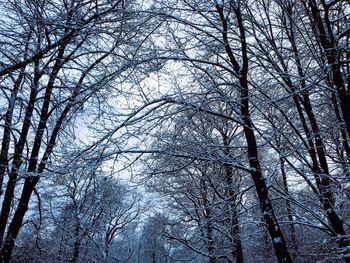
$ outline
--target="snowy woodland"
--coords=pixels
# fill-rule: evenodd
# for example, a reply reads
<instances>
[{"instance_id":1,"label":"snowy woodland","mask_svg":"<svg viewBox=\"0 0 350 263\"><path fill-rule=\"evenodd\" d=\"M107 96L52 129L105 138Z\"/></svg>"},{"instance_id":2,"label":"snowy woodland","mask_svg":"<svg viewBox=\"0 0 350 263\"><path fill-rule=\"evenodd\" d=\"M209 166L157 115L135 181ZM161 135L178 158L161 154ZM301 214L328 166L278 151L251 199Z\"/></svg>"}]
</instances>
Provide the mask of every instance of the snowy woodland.
<instances>
[{"instance_id":1,"label":"snowy woodland","mask_svg":"<svg viewBox=\"0 0 350 263\"><path fill-rule=\"evenodd\" d=\"M0 1L0 262L44 263L48 262L145 263L240 263L247 262L312 263L350 262L350 2L345 0L4 0Z\"/></svg>"}]
</instances>

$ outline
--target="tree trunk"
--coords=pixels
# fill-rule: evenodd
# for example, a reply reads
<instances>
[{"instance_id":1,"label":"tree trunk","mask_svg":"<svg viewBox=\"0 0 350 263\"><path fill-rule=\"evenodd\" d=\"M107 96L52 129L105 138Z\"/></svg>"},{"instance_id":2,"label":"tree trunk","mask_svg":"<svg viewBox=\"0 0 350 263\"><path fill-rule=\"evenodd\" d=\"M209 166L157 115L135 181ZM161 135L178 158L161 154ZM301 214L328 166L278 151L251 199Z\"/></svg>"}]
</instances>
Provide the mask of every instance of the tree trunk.
<instances>
[{"instance_id":1,"label":"tree trunk","mask_svg":"<svg viewBox=\"0 0 350 263\"><path fill-rule=\"evenodd\" d=\"M241 239L238 216L236 210L233 211L231 223L232 223L232 236L234 243L234 252L233 250L236 259L236 263L244 263L243 250Z\"/></svg>"},{"instance_id":2,"label":"tree trunk","mask_svg":"<svg viewBox=\"0 0 350 263\"><path fill-rule=\"evenodd\" d=\"M22 163L22 156L24 148L27 138L28 134L31 124L31 120L33 113L34 109L35 101L37 97L38 89L38 82L41 75L39 73L38 65L36 62L35 69L35 75L27 107L19 139L15 146L15 150L12 163L12 167L9 176L9 180L6 189L4 198L1 209L0 218L0 242L2 243L6 227L8 220L10 210L14 195L15 187L17 182L18 170Z\"/></svg>"},{"instance_id":3,"label":"tree trunk","mask_svg":"<svg viewBox=\"0 0 350 263\"><path fill-rule=\"evenodd\" d=\"M304 131L307 137L306 140L308 144L307 150L312 161L312 171L314 175L317 186L320 201L336 236L344 236L345 234L343 223L337 214L334 208L334 199L333 194L330 188L331 185L325 147L315 115L313 111L312 104L308 93L306 87L304 70L302 67L299 51L296 42L293 29L295 24L292 20L292 7L289 9L284 8L285 18L284 25L287 31L288 38L291 44L300 80L300 91L297 90L289 77L284 78L287 86L293 94L293 100L297 109L300 120ZM332 41L332 32L330 32L330 26L326 27L322 20L317 4L315 0L308 1L311 11L310 18L314 22L313 27L316 37L320 42L321 46L326 50L326 56L325 58L332 67L332 76L327 76L327 79L336 86L336 90L344 90L345 86L342 78L339 65L334 59L336 49L327 50L331 47L334 47L334 38ZM340 247L344 247L348 246L348 242L340 241L339 243ZM343 113L343 120L347 119L348 112ZM281 59L284 70L287 72L287 68ZM346 97L340 98L340 106L343 100L347 100ZM287 26L286 20L290 20L289 26ZM337 118L340 118L339 113L336 112ZM329 12L326 8L323 12ZM347 142L344 143L346 148ZM342 132L343 136L347 136Z\"/></svg>"},{"instance_id":4,"label":"tree trunk","mask_svg":"<svg viewBox=\"0 0 350 263\"><path fill-rule=\"evenodd\" d=\"M253 180L258 197L260 206L267 228L269 232L278 262L283 263L290 263L292 260L287 248L285 240L276 218L271 202L268 195L268 190L260 166L258 155L257 143L253 129L253 125L251 119L249 107L249 92L247 76L248 76L248 55L244 24L239 4L237 7L231 6L235 15L238 26L241 48L242 66L240 66L232 49L231 48L228 37L228 22L223 10L223 6L215 5L222 24L222 35L224 47L233 69L236 73L238 77L240 86L240 111L242 120L243 130L247 145L247 155L251 171L250 173Z\"/></svg>"},{"instance_id":5,"label":"tree trunk","mask_svg":"<svg viewBox=\"0 0 350 263\"><path fill-rule=\"evenodd\" d=\"M55 80L63 64L64 51L66 47L67 43L64 43L58 50L58 54L46 88L44 99L40 114L40 118L33 144L27 170L27 175L19 202L13 218L9 226L2 250L2 253L4 261L10 260L14 244L22 224L24 216L27 211L31 195L39 179L39 174L43 172L56 140L60 128L62 123L62 117L65 117L69 109L64 111L55 126L44 154L42 160L38 169L37 170L37 165L42 142L43 140L43 136L48 118L49 107L51 102L51 98ZM4 215L4 219L8 220L8 212L3 210L5 208L9 210L9 206L11 205L16 182L15 180L18 174L18 169L15 165L14 170L13 178L10 178L8 189L8 197L10 198L6 204L6 207L2 206L2 211L1 216ZM35 101L37 93L36 87L34 87L33 94L33 102L28 105L27 112L30 110L33 111ZM31 114L30 114L22 126L27 129L23 136L27 134L29 129ZM22 152L26 139L26 135L21 142ZM18 156L18 167L21 166L21 153ZM7 226L1 224L1 231Z\"/></svg>"},{"instance_id":6,"label":"tree trunk","mask_svg":"<svg viewBox=\"0 0 350 263\"><path fill-rule=\"evenodd\" d=\"M73 253L71 261L75 263L76 262L78 262L80 251L80 224L79 219L80 218L76 217L76 222L74 232L73 252Z\"/></svg>"},{"instance_id":7,"label":"tree trunk","mask_svg":"<svg viewBox=\"0 0 350 263\"><path fill-rule=\"evenodd\" d=\"M316 38L322 46L323 51L325 55L321 54L324 58L326 63L331 66L328 76L335 88L338 98L343 119L347 130L348 136L350 136L350 96L349 91L346 86L341 70L341 65L339 59L340 53L340 49L337 45L336 38L332 29L332 22L329 20L330 14L329 15L330 6L322 1L322 10L319 7L319 5L316 0L307 1L310 12L310 18L313 23ZM322 18L322 11L324 15Z\"/></svg>"},{"instance_id":8,"label":"tree trunk","mask_svg":"<svg viewBox=\"0 0 350 263\"><path fill-rule=\"evenodd\" d=\"M232 254L236 259L236 263L243 263L244 261L243 254L243 250L240 233L239 223L239 219L237 209L237 203L235 194L233 182L234 178L234 168L228 164L224 165L226 175L227 191L227 195L228 197L230 210L228 214L230 218L230 222L229 223L231 227L230 231L232 242ZM223 141L225 155L229 156L231 155L230 146L230 141L226 133L221 133ZM238 185L236 189L240 187Z\"/></svg>"},{"instance_id":9,"label":"tree trunk","mask_svg":"<svg viewBox=\"0 0 350 263\"><path fill-rule=\"evenodd\" d=\"M6 238L2 249L3 259L4 263L8 263L11 262L12 251L13 251L15 240L16 239L22 224L24 216L28 208L28 204L32 193L39 179L39 177L30 176L25 179L25 182L21 197L13 218L9 226Z\"/></svg>"},{"instance_id":10,"label":"tree trunk","mask_svg":"<svg viewBox=\"0 0 350 263\"><path fill-rule=\"evenodd\" d=\"M260 205L266 225L270 234L277 259L280 263L293 262L287 248L285 240L276 218L271 202L268 195L268 189L261 171L258 155L257 145L249 110L249 101L248 84L246 79L242 78L240 81L241 87L241 113L244 125L243 129L247 144L247 151L250 168L252 169L251 174L257 192Z\"/></svg>"},{"instance_id":11,"label":"tree trunk","mask_svg":"<svg viewBox=\"0 0 350 263\"><path fill-rule=\"evenodd\" d=\"M209 258L209 262L211 263L215 263L216 259L214 254L215 252L214 231L212 223L212 217L211 213L212 213L211 205L208 198L208 188L206 182L204 178L207 174L203 173L201 178L200 179L200 185L201 187L200 191L202 200L203 198L204 212L204 219L206 231L205 236Z\"/></svg>"},{"instance_id":12,"label":"tree trunk","mask_svg":"<svg viewBox=\"0 0 350 263\"><path fill-rule=\"evenodd\" d=\"M3 192L2 187L4 176L8 167L8 154L11 138L10 139L11 136L13 112L15 108L15 103L17 98L17 94L25 75L24 73L24 69L23 69L16 80L10 97L9 102L5 116L4 121L5 121L1 148L0 157L0 196L1 196Z\"/></svg>"},{"instance_id":13,"label":"tree trunk","mask_svg":"<svg viewBox=\"0 0 350 263\"><path fill-rule=\"evenodd\" d=\"M292 243L292 248L295 253L298 249L298 243L297 241L295 227L293 217L293 212L291 208L291 205L290 201L287 196L286 200L286 205L287 215L289 223L289 228L290 236ZM287 179L287 175L285 169L284 159L282 158L280 158L280 164L283 182L284 191L288 194L289 193L289 189Z\"/></svg>"}]
</instances>

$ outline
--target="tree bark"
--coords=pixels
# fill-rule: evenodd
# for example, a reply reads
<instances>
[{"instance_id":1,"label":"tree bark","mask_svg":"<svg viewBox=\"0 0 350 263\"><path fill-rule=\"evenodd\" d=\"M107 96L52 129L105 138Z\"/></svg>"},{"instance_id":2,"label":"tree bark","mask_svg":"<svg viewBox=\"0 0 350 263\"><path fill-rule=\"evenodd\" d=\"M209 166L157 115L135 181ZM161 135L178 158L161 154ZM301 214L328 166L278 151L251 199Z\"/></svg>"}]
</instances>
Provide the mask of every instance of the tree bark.
<instances>
[{"instance_id":1,"label":"tree bark","mask_svg":"<svg viewBox=\"0 0 350 263\"><path fill-rule=\"evenodd\" d=\"M76 262L78 262L80 251L80 224L79 219L80 218L76 217L76 221L74 230L74 234L73 251L72 259L71 261L75 263Z\"/></svg>"},{"instance_id":2,"label":"tree bark","mask_svg":"<svg viewBox=\"0 0 350 263\"><path fill-rule=\"evenodd\" d=\"M40 115L40 118L32 149L27 172L28 177L26 177L19 202L16 210L8 229L6 237L3 243L2 252L4 262L10 262L15 239L16 239L22 224L24 216L27 211L30 198L39 179L39 174L44 170L45 164L40 170L42 171L37 171L37 166L39 154L48 117L49 107L51 100L52 91L54 86L54 82L63 63L63 57L65 48L67 44L66 42L65 45L61 46L59 49L56 61L52 71L48 82ZM18 169L21 164L21 156L26 139L27 134L30 126L30 122L31 114L23 125L26 129L25 137L21 144L21 152L18 156L18 165L14 167L13 173L10 177L10 180L6 192L5 199L8 195L8 202L4 203L3 204L1 216L4 215L4 224L8 219L9 209L12 202L16 182L18 174ZM42 163L45 158L48 158L52 151L51 145L52 138L55 143L59 128L56 132L54 129L43 157ZM29 110L32 114L37 93L37 91L33 89L33 102L27 106ZM1 226L2 235L7 224L2 225ZM55 129L58 123L62 124L57 121ZM47 154L49 149L49 155ZM44 163L46 164L47 159Z\"/></svg>"},{"instance_id":3,"label":"tree bark","mask_svg":"<svg viewBox=\"0 0 350 263\"><path fill-rule=\"evenodd\" d=\"M38 89L38 82L41 75L39 74L38 63L36 63L35 68L35 74L33 84L31 88L31 91L21 131L19 139L15 146L15 150L12 163L12 167L9 176L9 180L6 189L4 198L1 209L0 218L0 242L2 243L8 219L11 206L13 200L15 187L17 182L18 170L22 163L22 156L25 144L27 140L28 133L31 125L31 120L33 113L34 109L35 101L37 97ZM0 251L0 260L1 258L1 249Z\"/></svg>"},{"instance_id":4,"label":"tree bark","mask_svg":"<svg viewBox=\"0 0 350 263\"><path fill-rule=\"evenodd\" d=\"M249 105L249 90L247 77L248 75L248 62L247 47L244 24L239 4L238 6L232 6L238 25L240 39L241 49L242 65L240 66L230 46L228 38L228 23L222 6L217 5L216 8L222 24L222 35L224 47L233 68L239 77L240 91L240 111L242 120L243 130L247 146L247 156L251 170L250 174L253 180L258 197L261 210L264 217L265 223L270 235L278 263L289 263L293 262L290 255L283 235L274 212L271 201L268 195L268 190L260 166L256 138L253 129L253 125L251 119Z\"/></svg>"},{"instance_id":5,"label":"tree bark","mask_svg":"<svg viewBox=\"0 0 350 263\"><path fill-rule=\"evenodd\" d=\"M14 84L13 90L12 90L4 120L5 121L1 148L0 157L0 196L1 196L3 192L2 188L4 176L8 168L8 154L11 138L11 136L13 112L15 108L15 103L17 98L17 94L21 85L25 75L24 73L24 69L22 69Z\"/></svg>"},{"instance_id":6,"label":"tree bark","mask_svg":"<svg viewBox=\"0 0 350 263\"><path fill-rule=\"evenodd\" d=\"M239 225L239 219L237 209L237 203L235 193L233 189L234 171L232 165L226 164L224 166L226 174L227 192L229 203L230 210L228 214L230 217L230 221L229 223L231 227L231 231L232 247L232 254L236 259L236 263L244 263L243 250ZM229 156L231 155L230 150L230 144L229 139L225 133L221 133L223 140L225 155Z\"/></svg>"},{"instance_id":7,"label":"tree bark","mask_svg":"<svg viewBox=\"0 0 350 263\"><path fill-rule=\"evenodd\" d=\"M310 11L310 18L313 23L316 38L322 46L322 50L323 54L320 55L324 57L327 64L330 65L330 70L328 74L328 78L330 79L336 90L344 122L347 130L348 136L350 136L350 100L349 87L346 87L346 82L343 78L341 70L341 64L339 60L339 55L340 50L337 45L337 41L332 30L332 25L329 19L329 12L330 6L322 1L322 7L322 11L319 7L321 3L319 3L315 0L309 0L307 6ZM322 12L324 13L322 18Z\"/></svg>"},{"instance_id":8,"label":"tree bark","mask_svg":"<svg viewBox=\"0 0 350 263\"><path fill-rule=\"evenodd\" d=\"M202 176L200 179L200 184L201 188L200 191L202 200L203 198L204 212L204 222L206 230L205 235L205 240L207 245L207 249L209 257L209 262L211 263L215 263L216 261L215 254L214 256L215 251L214 232L212 221L212 212L211 205L208 199L208 190L205 179L203 177L207 176L204 172Z\"/></svg>"},{"instance_id":9,"label":"tree bark","mask_svg":"<svg viewBox=\"0 0 350 263\"><path fill-rule=\"evenodd\" d=\"M26 177L24 187L22 191L21 197L13 218L9 226L8 231L2 250L3 259L4 263L8 263L11 262L11 258L15 240L16 239L22 224L24 216L28 208L29 201L32 193L39 179L39 177L30 176L32 177Z\"/></svg>"},{"instance_id":10,"label":"tree bark","mask_svg":"<svg viewBox=\"0 0 350 263\"><path fill-rule=\"evenodd\" d=\"M292 248L294 251L295 253L298 249L298 244L296 236L296 232L293 217L293 212L291 208L291 204L289 198L288 200L288 196L285 201L286 201L287 219L288 217L289 224L289 228L290 236L292 243ZM285 166L284 162L285 162L283 158L280 158L280 167L282 175L284 191L288 194L289 193L289 189L287 179L287 175L285 170Z\"/></svg>"}]
</instances>

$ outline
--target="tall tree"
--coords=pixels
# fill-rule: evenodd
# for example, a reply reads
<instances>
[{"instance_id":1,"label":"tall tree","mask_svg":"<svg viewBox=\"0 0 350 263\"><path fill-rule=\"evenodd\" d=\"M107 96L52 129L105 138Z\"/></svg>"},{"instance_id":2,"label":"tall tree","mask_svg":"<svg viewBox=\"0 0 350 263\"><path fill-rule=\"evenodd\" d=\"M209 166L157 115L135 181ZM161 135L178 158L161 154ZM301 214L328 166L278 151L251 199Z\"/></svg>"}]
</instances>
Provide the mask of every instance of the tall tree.
<instances>
[{"instance_id":1,"label":"tall tree","mask_svg":"<svg viewBox=\"0 0 350 263\"><path fill-rule=\"evenodd\" d=\"M0 183L7 182L1 209L0 220L1 260L9 263L12 252L32 195L41 176L45 174L46 169L54 153L63 129L73 122L76 115L89 100L105 95L128 68L134 65L129 62L130 57L134 56L149 36L149 31L140 34L141 26L149 27L148 23L142 24L142 19L136 19L134 6L128 5L122 1L49 1L35 1L29 0L24 2L10 1L1 4L1 13L5 16L0 31L2 32L4 45L9 49L1 49L2 65L1 74L2 90L8 103L3 126L4 131L0 159ZM21 39L25 40L24 48ZM133 31L129 24L133 23ZM7 176L9 180L3 180Z\"/></svg>"}]
</instances>

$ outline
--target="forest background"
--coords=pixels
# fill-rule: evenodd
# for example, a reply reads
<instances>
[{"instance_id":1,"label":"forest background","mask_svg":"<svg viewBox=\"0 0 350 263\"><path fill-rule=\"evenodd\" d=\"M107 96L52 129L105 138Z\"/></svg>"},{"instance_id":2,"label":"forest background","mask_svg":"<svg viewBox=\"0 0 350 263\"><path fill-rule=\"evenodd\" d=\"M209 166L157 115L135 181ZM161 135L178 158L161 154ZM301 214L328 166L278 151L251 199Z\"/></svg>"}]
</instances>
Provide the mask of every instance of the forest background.
<instances>
[{"instance_id":1,"label":"forest background","mask_svg":"<svg viewBox=\"0 0 350 263\"><path fill-rule=\"evenodd\" d=\"M0 262L238 262L350 262L349 231L350 157L350 3L345 0L211 0L130 1L116 0L0 0L0 7L0 148Z\"/></svg>"}]
</instances>

